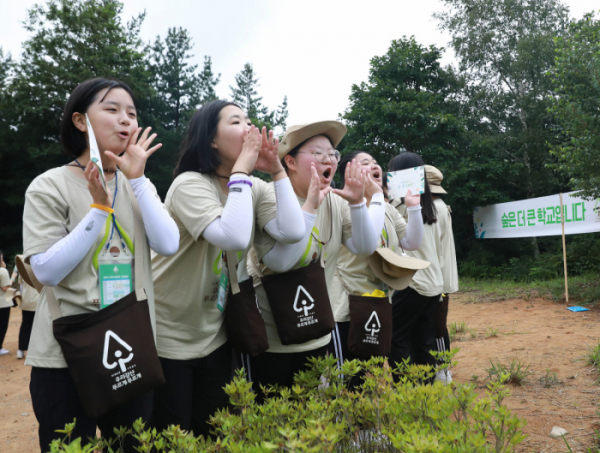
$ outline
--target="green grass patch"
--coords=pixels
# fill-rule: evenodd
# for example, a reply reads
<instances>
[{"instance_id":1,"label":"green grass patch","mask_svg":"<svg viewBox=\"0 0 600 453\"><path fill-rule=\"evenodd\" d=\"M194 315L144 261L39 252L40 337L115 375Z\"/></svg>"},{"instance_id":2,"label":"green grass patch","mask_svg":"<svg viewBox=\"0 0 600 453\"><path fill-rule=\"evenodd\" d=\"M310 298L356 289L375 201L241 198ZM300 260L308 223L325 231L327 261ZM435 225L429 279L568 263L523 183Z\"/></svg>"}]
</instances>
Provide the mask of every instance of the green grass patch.
<instances>
[{"instance_id":1,"label":"green grass patch","mask_svg":"<svg viewBox=\"0 0 600 453\"><path fill-rule=\"evenodd\" d=\"M466 295L465 301L471 303L500 301L511 299L518 299L529 300L535 298L541 298L553 300L564 300L564 278L558 278L542 281L516 282L511 280L491 279L477 279L466 277L460 277L460 292ZM590 305L595 306L600 300L600 280L597 275L589 274L588 275L569 277L569 289L570 301L582 305Z\"/></svg>"}]
</instances>

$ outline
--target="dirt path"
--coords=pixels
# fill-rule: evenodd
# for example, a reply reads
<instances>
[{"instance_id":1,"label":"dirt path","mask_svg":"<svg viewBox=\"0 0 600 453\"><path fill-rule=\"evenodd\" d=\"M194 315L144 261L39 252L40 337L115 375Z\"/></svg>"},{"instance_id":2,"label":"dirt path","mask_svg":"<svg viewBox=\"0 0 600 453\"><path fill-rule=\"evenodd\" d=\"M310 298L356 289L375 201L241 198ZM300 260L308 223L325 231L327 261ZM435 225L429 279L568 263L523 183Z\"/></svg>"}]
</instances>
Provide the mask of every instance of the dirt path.
<instances>
[{"instance_id":1,"label":"dirt path","mask_svg":"<svg viewBox=\"0 0 600 453\"><path fill-rule=\"evenodd\" d=\"M456 382L475 382L478 386L478 391L483 393L490 361L506 363L513 359L529 365L534 374L528 377L522 387L514 386L506 404L518 415L529 420L524 432L529 436L517 451L523 452L550 453L568 451L562 440L550 439L549 434L553 426L559 426L569 431L567 438L574 452L587 452L587 447L592 446L592 438L600 418L596 413L600 399L600 385L594 383L599 375L581 359L589 346L597 344L600 338L600 309L579 313L572 313L559 303L538 299L528 301L518 300L475 304L462 302L467 298L459 295L451 300L449 323L465 322L470 330L454 341L453 346L462 349L457 356L458 364L453 371ZM4 347L11 351L10 355L0 357L0 453L31 453L39 451L37 440L37 425L31 404L28 386L30 369L16 358L18 329L21 321L21 309L13 309L8 332ZM555 374L560 382L546 388L539 380L548 373ZM490 331L497 329L496 336L490 336Z\"/></svg>"},{"instance_id":2,"label":"dirt path","mask_svg":"<svg viewBox=\"0 0 600 453\"><path fill-rule=\"evenodd\" d=\"M594 428L598 428L599 418L596 413L600 396L600 385L594 383L599 374L582 359L589 346L598 344L600 336L600 309L575 314L565 309L564 304L540 299L529 300L512 300L491 303L465 304L460 301L466 298L459 296L451 300L449 323L466 322L472 331L462 335L462 340L456 341L451 345L461 349L457 356L458 364L454 370L454 377L457 382L476 382L479 392L483 393L491 361L506 364L515 359L529 366L534 373L526 379L523 386L511 386L512 395L506 400L508 407L520 416L527 419L528 424L524 431L528 436L517 451L526 452L562 452L568 450L562 439L550 439L549 434L553 426L559 426L570 432L566 437L573 451L587 452L587 448L593 445ZM547 375L553 377L554 372L560 382L546 387L540 379ZM497 329L497 336L489 336L493 329Z\"/></svg>"}]
</instances>

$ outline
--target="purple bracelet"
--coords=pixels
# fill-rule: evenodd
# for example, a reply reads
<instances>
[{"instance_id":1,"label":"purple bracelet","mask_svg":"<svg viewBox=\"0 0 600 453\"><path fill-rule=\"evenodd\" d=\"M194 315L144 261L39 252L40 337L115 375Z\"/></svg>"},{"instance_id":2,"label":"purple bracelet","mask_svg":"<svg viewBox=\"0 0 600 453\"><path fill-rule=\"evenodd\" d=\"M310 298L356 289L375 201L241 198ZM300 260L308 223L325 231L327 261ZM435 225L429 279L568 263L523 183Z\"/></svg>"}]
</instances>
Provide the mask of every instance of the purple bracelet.
<instances>
[{"instance_id":1,"label":"purple bracelet","mask_svg":"<svg viewBox=\"0 0 600 453\"><path fill-rule=\"evenodd\" d=\"M228 189L231 185L239 183L246 184L252 187L252 182L248 180L238 179L240 180L234 180L227 183L227 185Z\"/></svg>"}]
</instances>

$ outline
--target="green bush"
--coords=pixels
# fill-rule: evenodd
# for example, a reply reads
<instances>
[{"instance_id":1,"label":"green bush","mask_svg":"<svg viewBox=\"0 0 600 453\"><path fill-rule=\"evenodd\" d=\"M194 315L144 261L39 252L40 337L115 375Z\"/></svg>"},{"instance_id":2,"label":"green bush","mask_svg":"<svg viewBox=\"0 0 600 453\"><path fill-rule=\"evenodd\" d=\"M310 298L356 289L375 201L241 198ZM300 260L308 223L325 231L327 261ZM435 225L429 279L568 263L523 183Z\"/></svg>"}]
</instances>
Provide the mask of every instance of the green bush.
<instances>
[{"instance_id":1,"label":"green bush","mask_svg":"<svg viewBox=\"0 0 600 453\"><path fill-rule=\"evenodd\" d=\"M217 412L211 419L216 440L196 438L174 426L160 433L138 421L130 432L140 441L139 452L186 452L190 453L237 452L451 452L511 452L525 438L521 430L526 422L513 415L502 403L508 392L503 382L490 382L486 397L478 398L471 384L423 385L435 373L429 367L402 365L397 373L399 382L394 383L393 372L380 357L365 362L349 361L339 371L334 359L312 359L312 370L297 374L293 388L265 388L269 396L262 406L255 403L255 396L241 371L226 388L233 408ZM79 439L68 441L72 425L66 427L64 440L54 440L51 453L74 453L89 452L102 448L110 452L117 450L125 430L120 431L117 441L108 442L97 438L84 447ZM361 387L354 392L348 388L349 378L367 370Z\"/></svg>"},{"instance_id":2,"label":"green bush","mask_svg":"<svg viewBox=\"0 0 600 453\"><path fill-rule=\"evenodd\" d=\"M459 273L461 277L467 277L477 279L498 279L519 282L545 281L564 276L562 241L561 236L537 238L541 254L536 260L534 256L530 238L480 240L473 245L470 250L459 259ZM585 275L592 273L596 274L600 273L600 233L570 235L566 237L566 244L568 271L569 277Z\"/></svg>"}]
</instances>

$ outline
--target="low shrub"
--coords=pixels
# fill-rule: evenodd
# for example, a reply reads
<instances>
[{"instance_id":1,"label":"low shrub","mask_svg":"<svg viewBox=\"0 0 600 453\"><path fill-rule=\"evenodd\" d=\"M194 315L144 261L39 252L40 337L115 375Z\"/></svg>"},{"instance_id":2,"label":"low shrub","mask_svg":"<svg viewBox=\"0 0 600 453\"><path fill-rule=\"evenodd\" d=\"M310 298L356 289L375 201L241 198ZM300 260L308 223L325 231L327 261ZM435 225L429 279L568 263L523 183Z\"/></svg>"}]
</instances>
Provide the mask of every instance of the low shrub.
<instances>
[{"instance_id":1,"label":"low shrub","mask_svg":"<svg viewBox=\"0 0 600 453\"><path fill-rule=\"evenodd\" d=\"M440 453L511 452L525 437L521 432L526 422L511 413L502 403L509 392L502 381L489 382L486 397L478 397L472 384L424 385L436 372L429 367L401 364L399 371L393 371L382 358L374 358L366 362L349 361L339 370L334 358L311 359L312 369L297 375L292 388L265 388L270 395L262 405L255 404L255 396L241 371L226 388L232 407L218 412L211 418L216 440L194 437L175 426L161 432L148 428L139 420L131 430L119 430L116 440L95 439L84 445L81 439L70 439L71 424L64 431L64 439L53 441L51 453L89 453L103 448L110 453L118 452L123 436L129 433L140 441L139 452L174 452L200 453L229 452L431 452ZM362 385L355 390L349 390L348 380L359 373L365 374Z\"/></svg>"}]
</instances>

